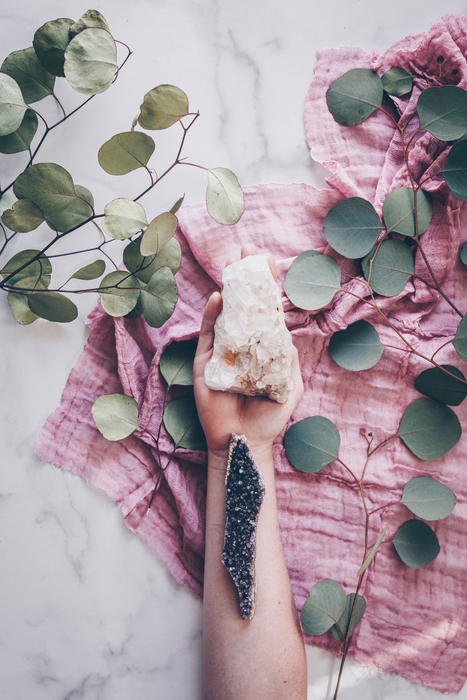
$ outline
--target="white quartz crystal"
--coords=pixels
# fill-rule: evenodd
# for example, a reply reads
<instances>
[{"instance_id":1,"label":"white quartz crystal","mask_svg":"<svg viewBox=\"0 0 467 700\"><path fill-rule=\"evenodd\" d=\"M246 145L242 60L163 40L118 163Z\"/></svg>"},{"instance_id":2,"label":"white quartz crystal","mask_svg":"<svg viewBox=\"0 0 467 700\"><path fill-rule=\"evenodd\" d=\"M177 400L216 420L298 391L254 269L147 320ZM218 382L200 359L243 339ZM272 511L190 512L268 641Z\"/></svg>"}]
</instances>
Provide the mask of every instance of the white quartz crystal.
<instances>
[{"instance_id":1,"label":"white quartz crystal","mask_svg":"<svg viewBox=\"0 0 467 700\"><path fill-rule=\"evenodd\" d=\"M251 255L225 267L223 278L223 308L215 323L215 334L213 355L205 369L205 382L210 389L250 395L266 395L280 403L284 403L293 387L291 376L291 367L293 347L290 333L286 327L279 288L272 275L266 255Z\"/></svg>"}]
</instances>

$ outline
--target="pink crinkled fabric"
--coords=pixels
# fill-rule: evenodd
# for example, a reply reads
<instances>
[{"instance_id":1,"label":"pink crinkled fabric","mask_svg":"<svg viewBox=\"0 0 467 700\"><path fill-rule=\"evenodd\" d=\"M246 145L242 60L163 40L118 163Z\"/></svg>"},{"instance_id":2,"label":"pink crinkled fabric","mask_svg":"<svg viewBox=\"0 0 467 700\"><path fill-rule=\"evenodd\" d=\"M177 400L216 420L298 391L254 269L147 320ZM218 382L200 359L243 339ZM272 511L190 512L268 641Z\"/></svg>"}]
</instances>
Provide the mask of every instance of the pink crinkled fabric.
<instances>
[{"instance_id":1,"label":"pink crinkled fabric","mask_svg":"<svg viewBox=\"0 0 467 700\"><path fill-rule=\"evenodd\" d=\"M397 107L411 114L424 80L438 77L437 57L443 55L450 82L467 89L467 20L452 14L435 22L428 32L400 40L382 55L352 47L319 51L305 107L306 134L312 157L330 170L329 189L318 190L308 184L274 184L245 187L245 215L234 227L221 227L208 216L203 205L187 206L179 212L182 265L176 276L180 297L174 314L162 329L151 329L142 321L108 317L98 305L89 317L90 338L68 380L59 408L48 419L37 441L38 456L83 477L106 492L120 507L126 523L163 559L177 581L202 595L206 466L206 454L182 450L167 468L149 514L147 508L157 474L154 442L142 430L120 442L107 442L95 428L90 407L100 394L120 392L133 396L140 406L140 424L156 435L165 391L157 365L162 351L172 341L196 337L206 300L219 287L225 261L246 242L254 242L261 252L270 250L277 260L280 285L294 258L304 250L316 249L338 258L348 276L360 272L329 249L323 236L323 220L331 207L345 197L358 195L370 200L380 213L387 192L407 183L399 138L390 119L379 111L358 127L346 128L336 124L326 107L325 94L331 82L352 68L370 68L381 74L397 64L418 76L408 106L396 99ZM372 509L400 498L404 484L414 476L433 475L456 492L458 503L449 518L431 523L442 547L439 556L424 569L414 570L403 565L391 545L382 545L367 573L362 591L368 608L352 639L351 652L356 659L441 691L460 692L467 675L467 583L465 553L467 537L467 483L463 476L467 450L465 437L448 454L433 463L419 460L396 438L370 461L365 480L368 504ZM340 457L358 476L364 466L367 443L360 430L373 433L375 445L396 432L405 408L420 395L414 388L415 377L430 365L419 358L387 347L375 368L355 373L337 367L327 350L332 333L361 318L373 323L384 343L402 347L401 341L367 304L341 291L326 309L316 312L299 311L284 297L287 322L299 352L306 394L292 417L292 423L317 414L333 421L341 435ZM314 476L295 471L285 456L281 434L274 447L281 532L286 561L299 611L313 585L324 578L338 579L348 593L354 591L362 556L364 521L360 498L347 472L335 461ZM396 298L379 299L392 324L421 353L428 356L455 334L459 318L436 292L413 278ZM462 210L440 176L425 183L434 200L434 216L422 242L438 279L461 310L465 311L465 273L458 262ZM440 171L450 148L423 131L416 139L412 160L416 174ZM412 514L400 504L371 517L370 541L375 541L389 519L388 540ZM451 344L437 355L438 362L453 364L465 371ZM305 641L339 652L340 646L329 633ZM159 446L165 463L173 448L163 430ZM363 295L364 288L360 281L346 277L346 289ZM454 409L463 425L467 422L467 402ZM416 258L416 275L429 279L423 260Z\"/></svg>"}]
</instances>

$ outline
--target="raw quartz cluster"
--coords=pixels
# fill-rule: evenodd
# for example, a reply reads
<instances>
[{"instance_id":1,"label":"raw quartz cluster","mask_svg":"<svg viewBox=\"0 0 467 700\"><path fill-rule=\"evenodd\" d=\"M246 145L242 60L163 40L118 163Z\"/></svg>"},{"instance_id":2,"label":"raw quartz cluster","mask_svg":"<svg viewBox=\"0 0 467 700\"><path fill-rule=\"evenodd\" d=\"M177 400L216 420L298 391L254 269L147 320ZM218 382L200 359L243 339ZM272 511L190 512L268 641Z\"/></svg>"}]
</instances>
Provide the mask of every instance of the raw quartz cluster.
<instances>
[{"instance_id":1,"label":"raw quartz cluster","mask_svg":"<svg viewBox=\"0 0 467 700\"><path fill-rule=\"evenodd\" d=\"M252 255L228 265L223 273L223 308L216 321L214 331L215 335L213 354L205 369L205 382L210 389L250 395L266 395L280 403L284 403L293 387L291 372L293 349L291 336L286 326L279 289L274 279L266 255Z\"/></svg>"}]
</instances>

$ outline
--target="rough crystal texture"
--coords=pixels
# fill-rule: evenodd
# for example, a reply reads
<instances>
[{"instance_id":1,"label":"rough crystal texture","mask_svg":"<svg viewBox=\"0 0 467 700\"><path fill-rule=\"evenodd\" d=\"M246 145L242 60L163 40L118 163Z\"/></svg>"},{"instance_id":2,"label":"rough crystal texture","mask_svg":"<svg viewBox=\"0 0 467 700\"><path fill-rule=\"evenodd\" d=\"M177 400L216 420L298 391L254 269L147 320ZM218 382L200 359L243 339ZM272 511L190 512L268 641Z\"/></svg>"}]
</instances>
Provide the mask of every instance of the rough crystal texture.
<instances>
[{"instance_id":1,"label":"rough crystal texture","mask_svg":"<svg viewBox=\"0 0 467 700\"><path fill-rule=\"evenodd\" d=\"M226 479L226 520L222 562L230 573L238 591L241 618L250 620L254 617L255 603L255 576L256 532L258 519L265 492L264 480L250 452L245 436L232 435L230 442Z\"/></svg>"},{"instance_id":2,"label":"rough crystal texture","mask_svg":"<svg viewBox=\"0 0 467 700\"><path fill-rule=\"evenodd\" d=\"M293 387L291 376L291 366L293 349L291 335L286 327L279 289L270 270L267 257L263 255L253 255L226 266L223 277L223 310L216 320L213 356L206 366L205 373L206 384L211 389L251 395L266 395L280 403L284 403Z\"/></svg>"}]
</instances>

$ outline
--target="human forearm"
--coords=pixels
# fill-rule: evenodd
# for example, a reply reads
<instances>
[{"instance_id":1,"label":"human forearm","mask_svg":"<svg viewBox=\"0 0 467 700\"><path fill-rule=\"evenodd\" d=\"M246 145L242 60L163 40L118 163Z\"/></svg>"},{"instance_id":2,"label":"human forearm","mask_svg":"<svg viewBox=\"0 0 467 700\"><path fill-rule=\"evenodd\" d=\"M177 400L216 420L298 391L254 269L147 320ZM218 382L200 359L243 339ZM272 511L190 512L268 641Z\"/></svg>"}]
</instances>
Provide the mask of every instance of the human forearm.
<instances>
[{"instance_id":1,"label":"human forearm","mask_svg":"<svg viewBox=\"0 0 467 700\"><path fill-rule=\"evenodd\" d=\"M287 571L283 556L278 523L272 450L270 444L260 447L250 446L256 463L264 478L265 494L258 521L256 548L256 610L252 621L244 620L240 616L237 592L231 576L221 562L225 522L225 475L228 455L227 451L213 451L209 453L208 489L207 498L205 579L204 596L204 637L205 691L208 700L261 700L290 699L303 700L306 696L306 664L304 648Z\"/></svg>"}]
</instances>

